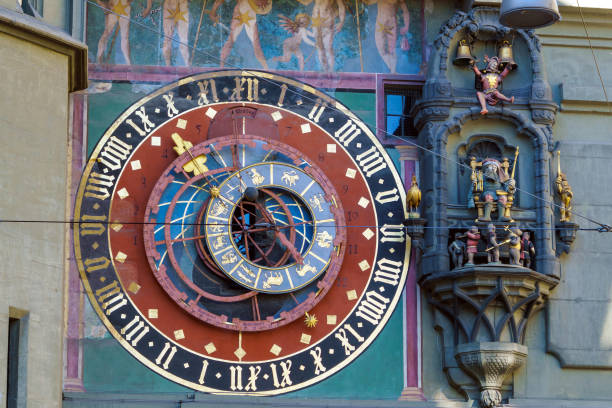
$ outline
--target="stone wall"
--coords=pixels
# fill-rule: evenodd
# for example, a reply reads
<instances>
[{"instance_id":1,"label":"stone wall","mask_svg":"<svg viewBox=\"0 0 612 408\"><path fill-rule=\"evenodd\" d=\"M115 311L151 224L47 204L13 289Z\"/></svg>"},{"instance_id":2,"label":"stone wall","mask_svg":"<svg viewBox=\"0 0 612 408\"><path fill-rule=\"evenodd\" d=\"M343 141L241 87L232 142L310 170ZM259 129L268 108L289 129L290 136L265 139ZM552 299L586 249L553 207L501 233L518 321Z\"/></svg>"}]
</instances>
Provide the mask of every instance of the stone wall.
<instances>
[{"instance_id":1,"label":"stone wall","mask_svg":"<svg viewBox=\"0 0 612 408\"><path fill-rule=\"evenodd\" d=\"M0 8L0 53L2 60L0 67L0 145L0 189L2 196L0 213L0 257L4 263L0 271L0 368L0 408L6 405L8 318L21 318L21 326L18 407L51 408L61 406L63 316L64 266L68 254L64 237L70 226L60 222L67 217L67 155L70 84L75 84L75 78L72 74L75 53L85 53L85 48L56 33L42 34L46 28L32 19ZM18 220L42 220L59 222L11 222Z\"/></svg>"}]
</instances>

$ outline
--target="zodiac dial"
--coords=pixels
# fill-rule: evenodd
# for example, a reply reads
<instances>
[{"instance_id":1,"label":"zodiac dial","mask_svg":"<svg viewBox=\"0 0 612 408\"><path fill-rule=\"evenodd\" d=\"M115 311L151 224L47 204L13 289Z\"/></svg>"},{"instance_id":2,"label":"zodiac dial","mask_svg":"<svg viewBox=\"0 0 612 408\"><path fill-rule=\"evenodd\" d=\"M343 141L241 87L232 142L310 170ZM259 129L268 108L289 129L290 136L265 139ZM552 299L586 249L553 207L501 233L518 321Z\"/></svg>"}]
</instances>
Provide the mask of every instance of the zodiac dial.
<instances>
[{"instance_id":1,"label":"zodiac dial","mask_svg":"<svg viewBox=\"0 0 612 408\"><path fill-rule=\"evenodd\" d=\"M263 72L219 71L186 78L161 88L128 108L109 128L99 142L83 174L75 206L75 218L80 221L74 237L77 262L90 301L107 328L127 351L149 368L171 380L200 391L263 395L284 393L306 387L341 370L362 353L381 331L400 298L408 265L409 245L401 223L406 214L404 192L394 165L369 129L341 104L301 82Z\"/></svg>"}]
</instances>

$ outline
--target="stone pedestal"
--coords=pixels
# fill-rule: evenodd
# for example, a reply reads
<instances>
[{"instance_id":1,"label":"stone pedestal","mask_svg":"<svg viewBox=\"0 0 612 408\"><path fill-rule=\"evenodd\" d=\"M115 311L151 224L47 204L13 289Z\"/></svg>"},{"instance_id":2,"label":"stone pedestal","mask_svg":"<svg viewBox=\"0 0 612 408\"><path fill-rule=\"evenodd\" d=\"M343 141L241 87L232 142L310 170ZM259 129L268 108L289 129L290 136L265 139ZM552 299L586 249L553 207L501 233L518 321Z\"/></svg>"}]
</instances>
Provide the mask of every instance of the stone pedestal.
<instances>
[{"instance_id":1,"label":"stone pedestal","mask_svg":"<svg viewBox=\"0 0 612 408\"><path fill-rule=\"evenodd\" d=\"M523 345L528 321L544 304L550 292L559 282L558 278L540 273L521 266L501 264L485 264L466 266L442 273L433 274L423 277L420 282L429 302L445 320L439 322L441 335L452 340L454 356L465 377L461 379L449 377L449 382L465 395L480 400L481 406L487 408L498 406L502 403L504 382L514 370L522 365L527 357L527 348ZM451 365L445 363L445 372L452 373ZM474 380L470 384L469 377Z\"/></svg>"},{"instance_id":2,"label":"stone pedestal","mask_svg":"<svg viewBox=\"0 0 612 408\"><path fill-rule=\"evenodd\" d=\"M483 408L490 408L501 405L502 400L502 395L500 391L506 377L523 364L527 357L527 347L516 343L500 342L475 342L458 345L455 357L460 366L464 370L477 380L481 392L480 403Z\"/></svg>"}]
</instances>

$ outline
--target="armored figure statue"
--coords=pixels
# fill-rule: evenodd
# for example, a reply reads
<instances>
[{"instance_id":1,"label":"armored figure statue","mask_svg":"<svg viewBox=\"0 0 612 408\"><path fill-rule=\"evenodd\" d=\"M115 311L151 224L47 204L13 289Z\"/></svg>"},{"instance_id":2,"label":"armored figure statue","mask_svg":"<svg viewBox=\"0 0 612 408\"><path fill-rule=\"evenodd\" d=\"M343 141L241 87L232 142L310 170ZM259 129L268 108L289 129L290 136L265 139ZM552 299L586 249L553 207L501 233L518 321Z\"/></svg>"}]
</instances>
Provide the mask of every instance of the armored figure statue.
<instances>
[{"instance_id":1,"label":"armored figure statue","mask_svg":"<svg viewBox=\"0 0 612 408\"><path fill-rule=\"evenodd\" d=\"M487 239L488 248L487 249L488 255L488 259L489 263L499 263L500 257L500 253L499 248L500 244L497 241L495 228L495 224L488 224Z\"/></svg>"},{"instance_id":2,"label":"armored figure statue","mask_svg":"<svg viewBox=\"0 0 612 408\"><path fill-rule=\"evenodd\" d=\"M560 163L560 151L557 151L558 159L558 163L557 176L555 180L555 188L557 193L560 198L561 202L560 213L560 222L569 222L571 214L571 201L573 197L573 193L570 185L565 174L561 172Z\"/></svg>"},{"instance_id":3,"label":"armored figure statue","mask_svg":"<svg viewBox=\"0 0 612 408\"><path fill-rule=\"evenodd\" d=\"M455 233L455 240L450 244L448 248L451 259L453 264L453 268L457 268L463 265L465 251L466 249L466 245L461 239L467 236L460 233Z\"/></svg>"},{"instance_id":4,"label":"armored figure statue","mask_svg":"<svg viewBox=\"0 0 612 408\"><path fill-rule=\"evenodd\" d=\"M467 240L467 252L468 260L466 265L474 265L474 256L477 252L477 247L479 239L480 241L481 236L476 226L471 226L468 232L466 232Z\"/></svg>"},{"instance_id":5,"label":"armored figure statue","mask_svg":"<svg viewBox=\"0 0 612 408\"><path fill-rule=\"evenodd\" d=\"M521 265L521 239L520 237L522 233L521 229L516 228L512 228L509 232L508 238L509 244L509 265Z\"/></svg>"},{"instance_id":6,"label":"armored figure statue","mask_svg":"<svg viewBox=\"0 0 612 408\"><path fill-rule=\"evenodd\" d=\"M522 233L521 244L521 257L522 265L527 268L530 268L532 258L535 257L535 249L533 244L530 240L530 233L526 231Z\"/></svg>"},{"instance_id":7,"label":"armored figure statue","mask_svg":"<svg viewBox=\"0 0 612 408\"><path fill-rule=\"evenodd\" d=\"M514 168L510 177L505 170L497 159L485 158L482 163L482 173L476 171L473 166L472 188L468 197L468 208L474 207L474 193L482 192L480 200L484 199L484 215L478 219L481 221L491 221L491 214L495 201L497 204L498 213L497 218L501 221L509 221L509 219L505 214L505 208L508 201L508 195L514 194L516 187L516 183L513 177L514 173ZM473 179L477 179L475 183Z\"/></svg>"},{"instance_id":8,"label":"armored figure statue","mask_svg":"<svg viewBox=\"0 0 612 408\"><path fill-rule=\"evenodd\" d=\"M477 78L477 97L481 106L481 114L484 115L488 113L487 107L487 103L491 106L496 105L500 99L501 100L512 103L514 103L514 95L510 99L504 95L498 90L503 80L512 69L512 64L507 64L503 71L499 72L499 66L500 62L498 57L489 57L485 55L486 68L481 72L472 60L472 68Z\"/></svg>"}]
</instances>

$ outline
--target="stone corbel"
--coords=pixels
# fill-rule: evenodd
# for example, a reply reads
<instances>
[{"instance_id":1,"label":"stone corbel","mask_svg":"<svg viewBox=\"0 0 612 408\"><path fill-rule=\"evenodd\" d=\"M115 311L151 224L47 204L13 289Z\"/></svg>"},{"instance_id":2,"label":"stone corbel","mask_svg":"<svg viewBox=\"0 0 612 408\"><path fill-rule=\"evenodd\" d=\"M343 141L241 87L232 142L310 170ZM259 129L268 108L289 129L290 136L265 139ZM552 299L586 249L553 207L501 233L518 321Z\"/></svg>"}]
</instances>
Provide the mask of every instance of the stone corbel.
<instances>
[{"instance_id":1,"label":"stone corbel","mask_svg":"<svg viewBox=\"0 0 612 408\"><path fill-rule=\"evenodd\" d=\"M579 226L578 224L570 222L559 222L556 226L556 230L558 239L556 247L556 255L559 256L563 253L569 253L571 246L575 239Z\"/></svg>"},{"instance_id":2,"label":"stone corbel","mask_svg":"<svg viewBox=\"0 0 612 408\"><path fill-rule=\"evenodd\" d=\"M526 328L531 317L542 308L550 292L558 283L559 279L522 267L499 264L469 265L446 272L423 276L420 281L429 302L443 319L439 319L437 330L443 338L452 338L454 346L452 353L460 369L473 380L473 385L460 381L457 373L450 375L453 369L447 360L444 368L450 384L472 398L479 399L482 408L500 407L505 392L504 381L527 359L528 351L524 344Z\"/></svg>"}]
</instances>

